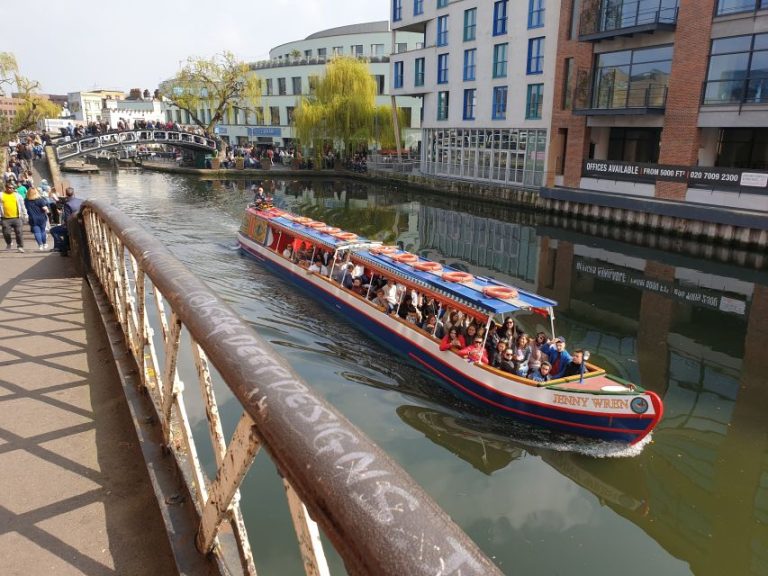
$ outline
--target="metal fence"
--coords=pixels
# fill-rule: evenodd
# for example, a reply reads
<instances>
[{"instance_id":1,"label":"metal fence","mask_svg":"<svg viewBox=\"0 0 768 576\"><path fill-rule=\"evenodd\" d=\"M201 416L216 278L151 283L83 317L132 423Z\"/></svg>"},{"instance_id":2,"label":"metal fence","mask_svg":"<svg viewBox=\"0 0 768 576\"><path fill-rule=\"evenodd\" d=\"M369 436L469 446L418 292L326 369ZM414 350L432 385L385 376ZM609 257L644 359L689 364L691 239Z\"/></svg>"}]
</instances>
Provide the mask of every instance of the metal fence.
<instances>
[{"instance_id":1,"label":"metal fence","mask_svg":"<svg viewBox=\"0 0 768 576\"><path fill-rule=\"evenodd\" d=\"M239 504L240 485L262 445L284 481L290 514L307 575L329 574L319 535L320 528L338 552L350 574L477 575L501 574L496 567L411 478L358 429L312 391L264 341L202 282L169 253L156 239L107 202L87 201L82 209L88 279L106 293L139 375L139 386L151 399L166 449L172 454L194 502L198 551L215 556L219 566L236 573L256 574L254 558ZM198 457L198 447L193 436L184 397L194 393L204 407L216 465L215 477L208 476ZM225 441L214 392L214 369L241 404L243 411L231 440ZM194 364L199 386L186 388L178 373L187 356ZM236 540L239 562L222 546L222 536ZM181 349L189 343L192 352ZM259 498L258 492L245 497Z\"/></svg>"},{"instance_id":2,"label":"metal fence","mask_svg":"<svg viewBox=\"0 0 768 576\"><path fill-rule=\"evenodd\" d=\"M374 154L368 157L367 166L369 170L381 170L402 173L418 173L420 170L420 159L417 157L405 155L399 158L395 155L382 155Z\"/></svg>"}]
</instances>

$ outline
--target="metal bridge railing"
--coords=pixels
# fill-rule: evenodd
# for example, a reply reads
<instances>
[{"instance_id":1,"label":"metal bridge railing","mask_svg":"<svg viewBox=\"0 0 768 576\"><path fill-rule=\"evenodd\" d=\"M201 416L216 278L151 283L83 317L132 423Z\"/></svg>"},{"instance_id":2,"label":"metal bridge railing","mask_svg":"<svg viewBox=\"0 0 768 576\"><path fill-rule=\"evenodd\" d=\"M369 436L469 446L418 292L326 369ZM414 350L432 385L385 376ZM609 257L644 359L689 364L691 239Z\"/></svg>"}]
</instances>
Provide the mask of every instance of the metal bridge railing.
<instances>
[{"instance_id":1,"label":"metal bridge railing","mask_svg":"<svg viewBox=\"0 0 768 576\"><path fill-rule=\"evenodd\" d=\"M255 565L239 503L240 483L263 445L284 481L291 516L307 575L329 574L318 533L321 528L341 557L349 574L468 575L501 574L496 567L411 478L368 438L314 392L246 323L164 248L160 242L118 210L101 201L87 201L82 210L89 280L106 293L140 375L140 386L151 399L167 450L172 454L193 498L198 523L196 544L199 551L214 555L219 565L244 574L255 574ZM186 408L185 395L200 394L194 401L203 403L217 468L215 477L208 476L201 464ZM222 430L209 362L242 405L243 413L228 443ZM177 369L187 356L195 364L198 388L186 388ZM240 565L233 566L219 536L232 537L236 540ZM182 343L191 345L191 355L182 350Z\"/></svg>"},{"instance_id":2,"label":"metal bridge railing","mask_svg":"<svg viewBox=\"0 0 768 576\"><path fill-rule=\"evenodd\" d=\"M77 139L59 138L54 141L53 145L56 151L57 159L61 162L79 155L117 147L142 144L162 144L211 152L217 150L216 141L207 137L183 131L159 129L137 129L128 131L112 132L94 136L87 136Z\"/></svg>"}]
</instances>

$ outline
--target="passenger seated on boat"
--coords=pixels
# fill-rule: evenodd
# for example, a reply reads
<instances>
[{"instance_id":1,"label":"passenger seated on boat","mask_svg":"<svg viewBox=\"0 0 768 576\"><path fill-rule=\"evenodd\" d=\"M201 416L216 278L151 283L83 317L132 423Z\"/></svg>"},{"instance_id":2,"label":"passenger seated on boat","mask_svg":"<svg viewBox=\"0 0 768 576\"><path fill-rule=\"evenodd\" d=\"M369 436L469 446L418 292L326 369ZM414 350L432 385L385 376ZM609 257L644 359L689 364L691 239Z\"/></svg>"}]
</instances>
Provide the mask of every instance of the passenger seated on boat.
<instances>
[{"instance_id":1,"label":"passenger seated on boat","mask_svg":"<svg viewBox=\"0 0 768 576\"><path fill-rule=\"evenodd\" d=\"M451 349L458 351L466 347L464 338L455 327L449 330L442 340L440 346L440 351L446 351Z\"/></svg>"},{"instance_id":2,"label":"passenger seated on boat","mask_svg":"<svg viewBox=\"0 0 768 576\"><path fill-rule=\"evenodd\" d=\"M367 293L368 289L366 286L363 286L361 279L358 277L352 279L351 291L363 297L365 297Z\"/></svg>"},{"instance_id":3,"label":"passenger seated on boat","mask_svg":"<svg viewBox=\"0 0 768 576\"><path fill-rule=\"evenodd\" d=\"M546 382L552 380L551 371L551 366L549 362L543 361L537 371L529 372L528 377L530 379L537 382Z\"/></svg>"},{"instance_id":4,"label":"passenger seated on boat","mask_svg":"<svg viewBox=\"0 0 768 576\"><path fill-rule=\"evenodd\" d=\"M282 253L283 257L287 258L288 259L292 259L293 255L293 248L291 244L288 244L285 248Z\"/></svg>"},{"instance_id":5,"label":"passenger seated on boat","mask_svg":"<svg viewBox=\"0 0 768 576\"><path fill-rule=\"evenodd\" d=\"M515 360L518 365L517 375L525 377L529 370L528 363L531 351L530 347L528 345L528 337L524 333L517 336L514 346L512 348L515 354Z\"/></svg>"},{"instance_id":6,"label":"passenger seated on boat","mask_svg":"<svg viewBox=\"0 0 768 576\"><path fill-rule=\"evenodd\" d=\"M516 338L518 334L514 318L510 317L506 317L503 324L494 331L489 339L491 341L491 345L494 347L499 340L504 340L507 344L508 347L512 347L515 343Z\"/></svg>"},{"instance_id":7,"label":"passenger seated on boat","mask_svg":"<svg viewBox=\"0 0 768 576\"><path fill-rule=\"evenodd\" d=\"M319 274L327 276L328 272L327 268L324 264L322 259L319 255L315 257L313 262L309 265L308 270L311 272L315 272Z\"/></svg>"},{"instance_id":8,"label":"passenger seated on boat","mask_svg":"<svg viewBox=\"0 0 768 576\"><path fill-rule=\"evenodd\" d=\"M411 304L409 306L408 304L405 320L410 323L416 325L421 325L421 314L415 305Z\"/></svg>"},{"instance_id":9,"label":"passenger seated on boat","mask_svg":"<svg viewBox=\"0 0 768 576\"><path fill-rule=\"evenodd\" d=\"M437 318L436 314L429 314L423 322L421 327L424 332L437 338L443 338L443 327L441 322Z\"/></svg>"},{"instance_id":10,"label":"passenger seated on boat","mask_svg":"<svg viewBox=\"0 0 768 576\"><path fill-rule=\"evenodd\" d=\"M584 353L582 349L578 349L573 352L571 361L566 366L561 377L573 376L582 374L582 367L587 373L587 369L584 363L584 358L583 360Z\"/></svg>"},{"instance_id":11,"label":"passenger seated on boat","mask_svg":"<svg viewBox=\"0 0 768 576\"><path fill-rule=\"evenodd\" d=\"M551 366L552 379L560 378L564 372L566 367L571 361L571 354L567 352L565 338L561 336L554 339L554 343L548 343L541 347L542 352L547 356Z\"/></svg>"},{"instance_id":12,"label":"passenger seated on boat","mask_svg":"<svg viewBox=\"0 0 768 576\"><path fill-rule=\"evenodd\" d=\"M458 329L460 333L463 332L463 315L459 311L453 310L449 308L443 318L447 318L444 322L445 330L449 330L454 327Z\"/></svg>"},{"instance_id":13,"label":"passenger seated on boat","mask_svg":"<svg viewBox=\"0 0 768 576\"><path fill-rule=\"evenodd\" d=\"M410 294L406 294L403 298L400 304L397 309L397 314L401 319L405 320L407 316L408 310L413 304L412 298L411 298Z\"/></svg>"},{"instance_id":14,"label":"passenger seated on boat","mask_svg":"<svg viewBox=\"0 0 768 576\"><path fill-rule=\"evenodd\" d=\"M374 306L378 308L384 312L387 312L388 308L388 304L385 296L383 288L379 288L376 292L375 296L371 302Z\"/></svg>"},{"instance_id":15,"label":"passenger seated on boat","mask_svg":"<svg viewBox=\"0 0 768 576\"><path fill-rule=\"evenodd\" d=\"M515 355L514 351L508 348L505 348L502 358L498 365L494 366L501 370L508 373L513 374L517 374L517 365L514 359ZM501 342L498 344L506 347L506 342Z\"/></svg>"},{"instance_id":16,"label":"passenger seated on boat","mask_svg":"<svg viewBox=\"0 0 768 576\"><path fill-rule=\"evenodd\" d=\"M478 362L486 364L488 363L488 356L483 344L483 338L478 336L474 338L473 343L459 350L459 355L472 362Z\"/></svg>"},{"instance_id":17,"label":"passenger seated on boat","mask_svg":"<svg viewBox=\"0 0 768 576\"><path fill-rule=\"evenodd\" d=\"M399 302L398 297L398 291L396 282L392 279L387 279L387 281L383 288L388 309L388 313L396 310Z\"/></svg>"},{"instance_id":18,"label":"passenger seated on boat","mask_svg":"<svg viewBox=\"0 0 768 576\"><path fill-rule=\"evenodd\" d=\"M549 343L549 339L544 332L538 332L535 339L531 343L532 348L541 349L545 345Z\"/></svg>"},{"instance_id":19,"label":"passenger seated on boat","mask_svg":"<svg viewBox=\"0 0 768 576\"><path fill-rule=\"evenodd\" d=\"M507 348L506 342L501 340L497 343L496 347L490 356L490 365L494 367L499 368L502 361L504 360ZM512 356L509 357L512 358Z\"/></svg>"},{"instance_id":20,"label":"passenger seated on boat","mask_svg":"<svg viewBox=\"0 0 768 576\"><path fill-rule=\"evenodd\" d=\"M473 322L466 327L463 332L463 335L466 341L471 343L474 339L477 334L478 330L477 325Z\"/></svg>"},{"instance_id":21,"label":"passenger seated on boat","mask_svg":"<svg viewBox=\"0 0 768 576\"><path fill-rule=\"evenodd\" d=\"M530 344L531 352L528 359L528 370L529 374L536 371L540 368L541 362L543 358L543 355L540 349L535 346L536 345Z\"/></svg>"}]
</instances>

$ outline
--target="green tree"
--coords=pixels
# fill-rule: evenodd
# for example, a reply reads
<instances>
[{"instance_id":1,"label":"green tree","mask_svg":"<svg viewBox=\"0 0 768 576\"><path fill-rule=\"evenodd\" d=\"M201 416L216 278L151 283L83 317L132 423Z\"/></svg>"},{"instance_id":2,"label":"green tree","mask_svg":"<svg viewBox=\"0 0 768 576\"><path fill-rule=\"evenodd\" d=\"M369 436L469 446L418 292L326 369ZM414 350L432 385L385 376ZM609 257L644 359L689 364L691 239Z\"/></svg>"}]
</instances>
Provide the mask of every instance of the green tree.
<instances>
[{"instance_id":1,"label":"green tree","mask_svg":"<svg viewBox=\"0 0 768 576\"><path fill-rule=\"evenodd\" d=\"M175 77L163 83L160 90L162 95L173 105L189 113L190 119L201 128L212 133L215 125L225 119L225 115L237 110L255 114L255 106L259 103L261 94L261 84L259 78L251 72L247 63L237 60L231 52L224 52L209 58L190 58ZM210 119L206 121L200 112L205 109L210 111Z\"/></svg>"},{"instance_id":2,"label":"green tree","mask_svg":"<svg viewBox=\"0 0 768 576\"><path fill-rule=\"evenodd\" d=\"M301 142L320 153L324 145L331 145L348 154L357 149L366 149L372 141L394 141L394 131L390 106L376 106L376 85L367 63L356 58L338 57L326 65L325 74L317 83L314 94L300 100L293 117L297 135Z\"/></svg>"}]
</instances>

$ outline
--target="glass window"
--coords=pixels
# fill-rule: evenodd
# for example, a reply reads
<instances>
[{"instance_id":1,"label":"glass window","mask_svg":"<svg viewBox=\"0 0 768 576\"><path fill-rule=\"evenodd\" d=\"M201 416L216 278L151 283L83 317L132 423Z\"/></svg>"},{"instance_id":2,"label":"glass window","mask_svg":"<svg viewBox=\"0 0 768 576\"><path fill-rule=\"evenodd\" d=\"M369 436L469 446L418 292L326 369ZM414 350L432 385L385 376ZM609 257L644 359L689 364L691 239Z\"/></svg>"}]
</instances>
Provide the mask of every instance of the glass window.
<instances>
[{"instance_id":1,"label":"glass window","mask_svg":"<svg viewBox=\"0 0 768 576\"><path fill-rule=\"evenodd\" d=\"M363 55L363 45L351 45L350 48L350 52L353 56L360 57Z\"/></svg>"},{"instance_id":2,"label":"glass window","mask_svg":"<svg viewBox=\"0 0 768 576\"><path fill-rule=\"evenodd\" d=\"M278 78L278 95L286 95L287 91L286 86L286 78Z\"/></svg>"},{"instance_id":3,"label":"glass window","mask_svg":"<svg viewBox=\"0 0 768 576\"><path fill-rule=\"evenodd\" d=\"M318 58L325 58L327 53L327 49L325 48L318 48L317 51Z\"/></svg>"},{"instance_id":4,"label":"glass window","mask_svg":"<svg viewBox=\"0 0 768 576\"><path fill-rule=\"evenodd\" d=\"M529 120L536 119L541 119L542 115L543 97L543 84L530 84L527 88L526 109L525 118Z\"/></svg>"},{"instance_id":5,"label":"glass window","mask_svg":"<svg viewBox=\"0 0 768 576\"><path fill-rule=\"evenodd\" d=\"M332 54L335 56L343 55L343 46L334 46L332 49Z\"/></svg>"},{"instance_id":6,"label":"glass window","mask_svg":"<svg viewBox=\"0 0 768 576\"><path fill-rule=\"evenodd\" d=\"M528 23L528 28L530 29L542 27L544 26L545 0L529 0Z\"/></svg>"},{"instance_id":7,"label":"glass window","mask_svg":"<svg viewBox=\"0 0 768 576\"><path fill-rule=\"evenodd\" d=\"M463 81L470 81L475 80L476 60L476 49L468 49L464 51Z\"/></svg>"},{"instance_id":8,"label":"glass window","mask_svg":"<svg viewBox=\"0 0 768 576\"><path fill-rule=\"evenodd\" d=\"M508 90L507 86L498 86L493 88L492 116L493 120L506 119L507 103L507 96Z\"/></svg>"},{"instance_id":9,"label":"glass window","mask_svg":"<svg viewBox=\"0 0 768 576\"><path fill-rule=\"evenodd\" d=\"M528 47L527 70L527 74L539 74L543 73L544 55L544 37L538 37L529 39Z\"/></svg>"},{"instance_id":10,"label":"glass window","mask_svg":"<svg viewBox=\"0 0 768 576\"><path fill-rule=\"evenodd\" d=\"M293 123L295 107L288 106L286 108L287 124L291 125Z\"/></svg>"},{"instance_id":11,"label":"glass window","mask_svg":"<svg viewBox=\"0 0 768 576\"><path fill-rule=\"evenodd\" d=\"M423 0L414 0L413 8L413 12L414 16L423 14Z\"/></svg>"},{"instance_id":12,"label":"glass window","mask_svg":"<svg viewBox=\"0 0 768 576\"><path fill-rule=\"evenodd\" d=\"M448 0L437 0L437 8L442 8L447 6L448 2Z\"/></svg>"},{"instance_id":13,"label":"glass window","mask_svg":"<svg viewBox=\"0 0 768 576\"><path fill-rule=\"evenodd\" d=\"M385 75L373 75L374 80L376 84L376 94L379 95L385 94Z\"/></svg>"},{"instance_id":14,"label":"glass window","mask_svg":"<svg viewBox=\"0 0 768 576\"><path fill-rule=\"evenodd\" d=\"M444 15L437 18L437 33L436 42L437 46L442 46L447 45L448 41L448 15Z\"/></svg>"},{"instance_id":15,"label":"glass window","mask_svg":"<svg viewBox=\"0 0 768 576\"><path fill-rule=\"evenodd\" d=\"M301 77L292 77L292 93L295 95L300 95L302 92L302 81Z\"/></svg>"},{"instance_id":16,"label":"glass window","mask_svg":"<svg viewBox=\"0 0 768 576\"><path fill-rule=\"evenodd\" d=\"M312 57L312 50L310 49L308 49L304 51L304 56L307 60L308 59Z\"/></svg>"},{"instance_id":17,"label":"glass window","mask_svg":"<svg viewBox=\"0 0 768 576\"><path fill-rule=\"evenodd\" d=\"M464 89L464 95L463 118L465 120L475 120L476 95L476 89Z\"/></svg>"},{"instance_id":18,"label":"glass window","mask_svg":"<svg viewBox=\"0 0 768 576\"><path fill-rule=\"evenodd\" d=\"M271 125L275 126L279 126L280 122L279 107L275 106L271 106L273 107L270 107L270 111Z\"/></svg>"},{"instance_id":19,"label":"glass window","mask_svg":"<svg viewBox=\"0 0 768 576\"><path fill-rule=\"evenodd\" d=\"M711 53L704 97L704 104L742 103L768 103L768 34L759 34L716 39L712 41Z\"/></svg>"},{"instance_id":20,"label":"glass window","mask_svg":"<svg viewBox=\"0 0 768 576\"><path fill-rule=\"evenodd\" d=\"M264 94L268 96L273 94L273 84L272 79L266 79L265 82L265 87Z\"/></svg>"},{"instance_id":21,"label":"glass window","mask_svg":"<svg viewBox=\"0 0 768 576\"><path fill-rule=\"evenodd\" d=\"M438 92L437 99L437 120L447 120L449 111L449 91L442 91Z\"/></svg>"},{"instance_id":22,"label":"glass window","mask_svg":"<svg viewBox=\"0 0 768 576\"><path fill-rule=\"evenodd\" d=\"M463 40L466 41L470 41L475 40L476 36L476 31L477 9L475 8L464 10L464 17Z\"/></svg>"},{"instance_id":23,"label":"glass window","mask_svg":"<svg viewBox=\"0 0 768 576\"><path fill-rule=\"evenodd\" d=\"M748 12L768 8L768 0L718 0L716 11L716 15L722 15L743 12Z\"/></svg>"},{"instance_id":24,"label":"glass window","mask_svg":"<svg viewBox=\"0 0 768 576\"><path fill-rule=\"evenodd\" d=\"M319 82L319 76L315 75L309 75L308 78L309 94L315 94L317 86Z\"/></svg>"},{"instance_id":25,"label":"glass window","mask_svg":"<svg viewBox=\"0 0 768 576\"><path fill-rule=\"evenodd\" d=\"M493 78L507 77L507 54L508 46L507 42L502 44L497 44L494 46L493 59Z\"/></svg>"},{"instance_id":26,"label":"glass window","mask_svg":"<svg viewBox=\"0 0 768 576\"><path fill-rule=\"evenodd\" d=\"M372 44L371 47L371 55L375 57L380 57L384 55L384 44Z\"/></svg>"},{"instance_id":27,"label":"glass window","mask_svg":"<svg viewBox=\"0 0 768 576\"><path fill-rule=\"evenodd\" d=\"M424 86L425 62L425 57L415 59L414 64L414 74L415 72L414 81L414 86Z\"/></svg>"},{"instance_id":28,"label":"glass window","mask_svg":"<svg viewBox=\"0 0 768 576\"><path fill-rule=\"evenodd\" d=\"M403 88L403 73L404 65L402 61L396 61L393 66L394 70L394 88Z\"/></svg>"},{"instance_id":29,"label":"glass window","mask_svg":"<svg viewBox=\"0 0 768 576\"><path fill-rule=\"evenodd\" d=\"M494 3L493 26L493 34L494 36L506 34L507 30L507 0L499 0Z\"/></svg>"},{"instance_id":30,"label":"glass window","mask_svg":"<svg viewBox=\"0 0 768 576\"><path fill-rule=\"evenodd\" d=\"M393 0L392 7L392 21L398 21L402 19L402 0Z\"/></svg>"},{"instance_id":31,"label":"glass window","mask_svg":"<svg viewBox=\"0 0 768 576\"><path fill-rule=\"evenodd\" d=\"M673 48L668 45L644 49L623 51L599 54L596 59L592 107L597 108L621 108L659 106L664 106L671 67Z\"/></svg>"},{"instance_id":32,"label":"glass window","mask_svg":"<svg viewBox=\"0 0 768 576\"><path fill-rule=\"evenodd\" d=\"M396 44L396 53L402 53L407 51L407 43L399 42L397 43Z\"/></svg>"},{"instance_id":33,"label":"glass window","mask_svg":"<svg viewBox=\"0 0 768 576\"><path fill-rule=\"evenodd\" d=\"M761 127L759 128L723 128L720 132L718 151L718 155L714 166L752 170L768 170L768 128Z\"/></svg>"},{"instance_id":34,"label":"glass window","mask_svg":"<svg viewBox=\"0 0 768 576\"><path fill-rule=\"evenodd\" d=\"M615 161L650 163L658 163L659 149L661 134L661 128L610 128L609 140L608 160Z\"/></svg>"},{"instance_id":35,"label":"glass window","mask_svg":"<svg viewBox=\"0 0 768 576\"><path fill-rule=\"evenodd\" d=\"M448 52L443 54L438 55L437 66L437 83L439 84L448 83Z\"/></svg>"}]
</instances>

